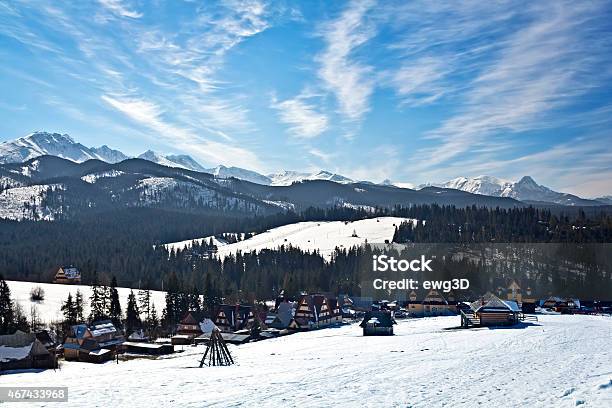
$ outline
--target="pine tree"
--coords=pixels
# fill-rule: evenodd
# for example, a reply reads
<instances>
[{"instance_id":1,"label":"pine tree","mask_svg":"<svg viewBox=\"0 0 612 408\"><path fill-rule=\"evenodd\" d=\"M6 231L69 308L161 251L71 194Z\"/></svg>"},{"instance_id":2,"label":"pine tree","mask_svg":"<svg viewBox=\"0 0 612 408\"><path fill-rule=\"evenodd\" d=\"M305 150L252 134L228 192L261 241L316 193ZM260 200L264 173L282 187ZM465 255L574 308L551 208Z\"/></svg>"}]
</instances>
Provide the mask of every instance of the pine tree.
<instances>
[{"instance_id":1,"label":"pine tree","mask_svg":"<svg viewBox=\"0 0 612 408\"><path fill-rule=\"evenodd\" d=\"M128 335L141 326L140 313L138 309L138 305L136 300L136 296L134 294L131 290L128 296L128 300L126 312L126 319L125 323L126 329L126 334Z\"/></svg>"},{"instance_id":2,"label":"pine tree","mask_svg":"<svg viewBox=\"0 0 612 408\"><path fill-rule=\"evenodd\" d=\"M10 289L7 284L2 275L0 275L0 334L10 334L13 332L16 325L15 312L15 308L13 302L11 298Z\"/></svg>"},{"instance_id":3,"label":"pine tree","mask_svg":"<svg viewBox=\"0 0 612 408\"><path fill-rule=\"evenodd\" d=\"M151 308L151 316L148 323L149 323L149 328L151 331L155 330L158 326L159 325L159 321L156 309L154 303Z\"/></svg>"},{"instance_id":4,"label":"pine tree","mask_svg":"<svg viewBox=\"0 0 612 408\"><path fill-rule=\"evenodd\" d=\"M117 287L117 282L115 276L113 276L110 287L108 288L109 300L108 315L116 327L121 327L121 315L122 317L121 308Z\"/></svg>"},{"instance_id":5,"label":"pine tree","mask_svg":"<svg viewBox=\"0 0 612 408\"><path fill-rule=\"evenodd\" d=\"M107 318L105 303L106 292L105 289L98 284L97 275L94 275L94 279L91 288L92 293L90 297L90 310L89 321L92 322L100 320Z\"/></svg>"},{"instance_id":6,"label":"pine tree","mask_svg":"<svg viewBox=\"0 0 612 408\"><path fill-rule=\"evenodd\" d=\"M139 306L140 311L144 314L144 319L148 322L151 317L151 290L140 290L138 294Z\"/></svg>"},{"instance_id":7,"label":"pine tree","mask_svg":"<svg viewBox=\"0 0 612 408\"><path fill-rule=\"evenodd\" d=\"M64 316L64 324L67 326L71 326L77 324L77 311L76 304L73 300L72 294L70 292L65 303L62 305L61 310Z\"/></svg>"},{"instance_id":8,"label":"pine tree","mask_svg":"<svg viewBox=\"0 0 612 408\"><path fill-rule=\"evenodd\" d=\"M76 321L77 323L81 323L85 321L84 314L84 301L82 292L79 290L77 290L74 304Z\"/></svg>"}]
</instances>

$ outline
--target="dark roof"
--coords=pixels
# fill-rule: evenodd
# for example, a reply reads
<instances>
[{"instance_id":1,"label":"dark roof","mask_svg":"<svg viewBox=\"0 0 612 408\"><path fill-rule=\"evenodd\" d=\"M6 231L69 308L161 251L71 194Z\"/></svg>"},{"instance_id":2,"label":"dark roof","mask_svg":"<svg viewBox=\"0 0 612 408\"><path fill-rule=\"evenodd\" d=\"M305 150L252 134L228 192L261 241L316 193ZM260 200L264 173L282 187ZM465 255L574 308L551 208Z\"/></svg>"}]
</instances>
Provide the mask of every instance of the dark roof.
<instances>
[{"instance_id":1,"label":"dark roof","mask_svg":"<svg viewBox=\"0 0 612 408\"><path fill-rule=\"evenodd\" d=\"M379 327L391 327L396 323L390 311L379 310L381 311L374 311L366 312L363 320L360 325L361 328L365 327L370 320L374 319L379 323L375 324Z\"/></svg>"}]
</instances>

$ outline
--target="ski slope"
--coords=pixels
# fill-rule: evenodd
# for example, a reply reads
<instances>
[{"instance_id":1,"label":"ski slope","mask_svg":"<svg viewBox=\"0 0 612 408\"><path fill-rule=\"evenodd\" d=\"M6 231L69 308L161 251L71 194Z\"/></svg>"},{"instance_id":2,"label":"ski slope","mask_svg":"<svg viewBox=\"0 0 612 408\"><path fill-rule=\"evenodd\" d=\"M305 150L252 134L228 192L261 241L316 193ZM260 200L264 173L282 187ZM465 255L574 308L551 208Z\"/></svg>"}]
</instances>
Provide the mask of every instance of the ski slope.
<instances>
[{"instance_id":1,"label":"ski slope","mask_svg":"<svg viewBox=\"0 0 612 408\"><path fill-rule=\"evenodd\" d=\"M248 239L236 243L230 244L215 239L215 243L218 247L218 255L222 257L241 251L242 252L259 251L263 249L276 249L283 245L297 247L308 252L319 251L325 258L329 260L336 247L343 248L349 248L367 243L383 243L387 240L391 243L396 226L405 221L415 221L407 218L393 217L380 217L378 218L368 219L349 222L339 221L303 222L281 226L256 235ZM196 239L166 244L167 249L176 250L191 246L193 241L200 243L204 240L209 241L210 237Z\"/></svg>"},{"instance_id":2,"label":"ski slope","mask_svg":"<svg viewBox=\"0 0 612 408\"><path fill-rule=\"evenodd\" d=\"M185 347L183 352L155 360L143 359L98 365L64 361L61 370L4 375L0 377L2 386L69 386L69 402L74 406L129 406L134 408L155 406L218 407L238 406L285 407L303 406L312 407L478 407L608 407L612 406L612 351L609 346L612 330L612 318L599 316L546 315L534 324L516 328L456 330L443 330L460 324L458 316L403 320L395 328L395 337L364 337L356 324L307 332L239 346L228 345L237 363L233 366L197 368L205 346Z\"/></svg>"},{"instance_id":3,"label":"ski slope","mask_svg":"<svg viewBox=\"0 0 612 408\"><path fill-rule=\"evenodd\" d=\"M48 323L62 319L61 306L66 300L70 292L74 300L77 290L82 291L86 304L84 310L85 317L89 315L89 299L91 295L91 287L82 285L70 285L27 282L15 281L7 281L11 294L13 300L20 304L26 316L30 316L31 307L36 307L40 320L44 323ZM151 291L152 299L159 317L165 306L165 292L157 291ZM45 292L45 299L41 302L32 302L30 299L30 293L31 289L40 286ZM125 312L127 305L127 298L131 288L117 288L123 312ZM134 293L138 295L138 290L134 288Z\"/></svg>"}]
</instances>

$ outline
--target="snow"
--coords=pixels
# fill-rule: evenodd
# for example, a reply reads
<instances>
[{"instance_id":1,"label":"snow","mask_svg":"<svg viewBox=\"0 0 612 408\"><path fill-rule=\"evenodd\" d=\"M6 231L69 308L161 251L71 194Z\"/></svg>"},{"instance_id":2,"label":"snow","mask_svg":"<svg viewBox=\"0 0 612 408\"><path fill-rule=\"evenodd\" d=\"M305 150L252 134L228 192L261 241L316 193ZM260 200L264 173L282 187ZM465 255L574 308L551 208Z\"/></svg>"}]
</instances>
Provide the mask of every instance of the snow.
<instances>
[{"instance_id":1,"label":"snow","mask_svg":"<svg viewBox=\"0 0 612 408\"><path fill-rule=\"evenodd\" d=\"M342 184L347 184L354 183L355 181L339 174L329 172L324 170L311 173L307 173L294 171L284 171L274 174L270 174L267 176L271 181L270 185L275 186L288 186L295 182L299 182L309 180L324 180L331 181Z\"/></svg>"},{"instance_id":2,"label":"snow","mask_svg":"<svg viewBox=\"0 0 612 408\"><path fill-rule=\"evenodd\" d=\"M540 322L522 327L493 329L443 330L459 325L459 316L400 320L394 328L395 336L364 336L357 324L296 334L238 346L228 345L236 366L197 368L206 346L185 347L183 352L154 359L135 359L98 365L78 362L64 362L60 370L4 375L2 386L68 386L70 402L75 405L148 407L152 406L215 407L240 406L379 407L420 407L445 406L451 407L500 406L570 407L579 404L595 407L612 406L612 352L609 346L612 320L606 316L540 316Z\"/></svg>"},{"instance_id":3,"label":"snow","mask_svg":"<svg viewBox=\"0 0 612 408\"><path fill-rule=\"evenodd\" d=\"M121 176L121 175L125 173L123 171L115 170L111 170L111 171L92 173L86 175L81 177L82 180L86 182L91 184L95 183L98 179L103 178L109 178Z\"/></svg>"},{"instance_id":4,"label":"snow","mask_svg":"<svg viewBox=\"0 0 612 408\"><path fill-rule=\"evenodd\" d=\"M347 248L364 244L366 240L370 243L384 243L386 239L391 243L397 225L405 221L415 221L406 218L392 217L380 217L350 222L337 221L325 222L301 222L278 227L233 244L218 245L218 255L223 257L240 251L244 252L257 251L264 249L275 249L283 245L297 247L308 252L319 251L325 258L329 260L336 247ZM190 246L193 240L184 241L166 244L166 248L175 250ZM208 241L211 237L195 239L200 243L204 240ZM354 231L358 237L352 237Z\"/></svg>"},{"instance_id":5,"label":"snow","mask_svg":"<svg viewBox=\"0 0 612 408\"><path fill-rule=\"evenodd\" d=\"M81 291L87 304L84 310L85 316L89 315L89 309L88 305L91 294L91 287L82 285L70 285L13 281L7 281L9 287L11 291L12 299L21 305L25 314L29 317L32 306L36 307L37 311L42 322L47 323L62 319L61 306L66 300L70 292L74 300L77 290ZM165 292L157 291L151 291L151 296L159 317L165 306ZM32 302L30 299L30 289L39 286L45 291L45 296L43 302ZM127 307L127 298L131 289L119 287L117 288L123 312ZM135 296L138 296L138 290L134 289Z\"/></svg>"},{"instance_id":6,"label":"snow","mask_svg":"<svg viewBox=\"0 0 612 408\"><path fill-rule=\"evenodd\" d=\"M32 349L33 342L28 345L21 347L11 347L3 345L0 345L0 362L7 362L11 360L21 360L27 357Z\"/></svg>"},{"instance_id":7,"label":"snow","mask_svg":"<svg viewBox=\"0 0 612 408\"><path fill-rule=\"evenodd\" d=\"M11 219L15 220L30 219L52 220L56 217L53 213L49 212L47 208L41 207L42 202L48 191L63 188L62 184L50 184L48 185L35 185L31 186L10 188L0 192L0 218ZM24 206L27 204L31 207L29 209Z\"/></svg>"}]
</instances>

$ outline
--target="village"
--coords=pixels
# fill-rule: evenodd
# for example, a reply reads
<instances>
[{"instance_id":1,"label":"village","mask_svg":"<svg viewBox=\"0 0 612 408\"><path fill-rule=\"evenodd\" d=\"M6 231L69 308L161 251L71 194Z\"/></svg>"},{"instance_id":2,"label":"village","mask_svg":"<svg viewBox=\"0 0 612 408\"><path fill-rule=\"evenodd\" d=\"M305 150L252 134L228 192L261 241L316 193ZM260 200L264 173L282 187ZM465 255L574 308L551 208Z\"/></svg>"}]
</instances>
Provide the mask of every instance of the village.
<instances>
[{"instance_id":1,"label":"village","mask_svg":"<svg viewBox=\"0 0 612 408\"><path fill-rule=\"evenodd\" d=\"M511 279L507 288L499 288L497 295L490 292L469 301L454 293L429 290L411 291L406 301L381 300L344 294L318 293L303 293L295 297L286 296L282 291L276 299L259 304L221 303L206 311L198 307L181 315L179 321L167 331L140 319L135 297L131 291L125 318L119 319L109 317L84 319L82 310L72 317L73 310L72 295L61 307L66 319L63 323L32 325L29 331L19 330L0 336L0 371L5 374L42 370L59 370L65 362L94 363L122 362L140 358L153 359L177 353L202 345L227 354L223 362L213 360L212 365L233 363L227 344L237 346L305 332L349 325L353 333L359 332L364 336L389 336L394 334L394 327L401 321L445 316L451 318L445 330L466 330L484 328L524 327L530 325L539 325L541 315L611 315L612 302L584 300L551 296L544 299L534 299L530 287L523 290L517 281ZM58 268L53 284L68 287L81 283L81 273L75 266Z\"/></svg>"}]
</instances>

